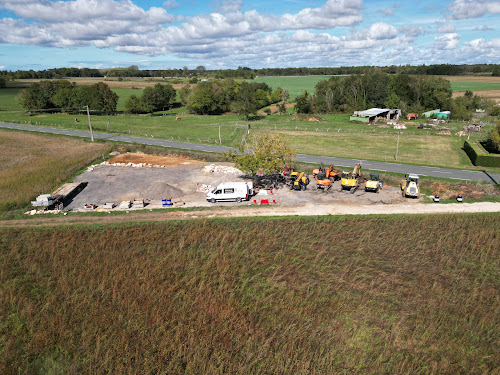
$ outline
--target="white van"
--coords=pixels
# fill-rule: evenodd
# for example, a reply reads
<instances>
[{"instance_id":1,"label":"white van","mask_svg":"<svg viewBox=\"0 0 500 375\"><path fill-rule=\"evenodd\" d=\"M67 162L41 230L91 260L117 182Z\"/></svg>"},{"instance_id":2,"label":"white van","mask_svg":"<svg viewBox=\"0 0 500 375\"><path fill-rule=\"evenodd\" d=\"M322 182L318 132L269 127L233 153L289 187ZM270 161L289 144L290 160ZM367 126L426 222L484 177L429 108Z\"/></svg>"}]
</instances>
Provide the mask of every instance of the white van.
<instances>
[{"instance_id":1,"label":"white van","mask_svg":"<svg viewBox=\"0 0 500 375\"><path fill-rule=\"evenodd\" d=\"M207 193L206 197L207 201L214 203L218 201L235 201L240 202L244 200L249 200L253 193L253 182L226 182L220 184L211 192Z\"/></svg>"}]
</instances>

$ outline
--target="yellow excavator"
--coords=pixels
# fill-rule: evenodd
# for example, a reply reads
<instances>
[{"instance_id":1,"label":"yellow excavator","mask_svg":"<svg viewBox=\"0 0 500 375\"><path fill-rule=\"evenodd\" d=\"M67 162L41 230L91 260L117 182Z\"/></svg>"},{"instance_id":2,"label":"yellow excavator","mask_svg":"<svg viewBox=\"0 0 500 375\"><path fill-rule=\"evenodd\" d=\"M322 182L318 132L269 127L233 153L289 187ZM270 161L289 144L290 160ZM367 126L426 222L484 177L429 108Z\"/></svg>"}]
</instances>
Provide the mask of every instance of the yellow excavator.
<instances>
[{"instance_id":1,"label":"yellow excavator","mask_svg":"<svg viewBox=\"0 0 500 375\"><path fill-rule=\"evenodd\" d=\"M345 190L349 190L352 195L359 186L359 177L361 177L361 163L357 163L353 171L344 171L342 172L341 183L341 191L345 189Z\"/></svg>"},{"instance_id":2,"label":"yellow excavator","mask_svg":"<svg viewBox=\"0 0 500 375\"><path fill-rule=\"evenodd\" d=\"M291 175L291 190L306 190L307 186L310 182L308 176L306 176L304 172L299 173L297 172L292 172Z\"/></svg>"}]
</instances>

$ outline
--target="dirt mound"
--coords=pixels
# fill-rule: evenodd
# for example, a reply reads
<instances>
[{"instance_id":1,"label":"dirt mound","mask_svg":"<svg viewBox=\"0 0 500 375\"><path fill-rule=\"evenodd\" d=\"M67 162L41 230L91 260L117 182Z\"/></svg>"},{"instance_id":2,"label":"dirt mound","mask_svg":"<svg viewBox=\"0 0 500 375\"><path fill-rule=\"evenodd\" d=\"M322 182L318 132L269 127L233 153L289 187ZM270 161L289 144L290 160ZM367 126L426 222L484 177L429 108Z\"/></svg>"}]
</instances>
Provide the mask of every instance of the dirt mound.
<instances>
[{"instance_id":1,"label":"dirt mound","mask_svg":"<svg viewBox=\"0 0 500 375\"><path fill-rule=\"evenodd\" d=\"M125 153L116 156L108 160L108 164L122 163L126 163L141 164L141 163L154 165L165 166L169 166L183 164L194 164L199 163L198 161L189 159L188 158L176 155L161 156L159 155L150 155L142 153Z\"/></svg>"},{"instance_id":2,"label":"dirt mound","mask_svg":"<svg viewBox=\"0 0 500 375\"><path fill-rule=\"evenodd\" d=\"M142 192L142 196L146 199L155 200L159 200L165 198L178 198L182 196L184 191L171 185L163 181L155 181L147 188Z\"/></svg>"}]
</instances>

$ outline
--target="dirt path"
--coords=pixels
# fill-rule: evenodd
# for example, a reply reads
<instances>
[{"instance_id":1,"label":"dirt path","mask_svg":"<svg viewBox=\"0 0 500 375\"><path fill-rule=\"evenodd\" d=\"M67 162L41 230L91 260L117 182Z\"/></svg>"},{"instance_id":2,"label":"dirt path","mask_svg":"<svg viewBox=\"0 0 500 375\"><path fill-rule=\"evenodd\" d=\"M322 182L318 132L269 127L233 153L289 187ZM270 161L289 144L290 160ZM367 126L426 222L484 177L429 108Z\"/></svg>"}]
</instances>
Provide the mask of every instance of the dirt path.
<instances>
[{"instance_id":1,"label":"dirt path","mask_svg":"<svg viewBox=\"0 0 500 375\"><path fill-rule=\"evenodd\" d=\"M294 207L276 206L253 206L217 208L203 210L181 211L150 212L146 210L142 212L135 212L128 214L104 216L77 216L70 213L66 216L49 216L18 220L0 220L0 228L17 227L33 227L48 226L115 223L175 220L209 219L214 218L260 217L271 216L311 216L334 215L359 215L382 214L432 214L455 213L478 213L493 212L500 213L500 202L481 202L475 203L429 204L417 203L410 205L404 204L382 205L366 205L344 204L319 205L309 204Z\"/></svg>"}]
</instances>

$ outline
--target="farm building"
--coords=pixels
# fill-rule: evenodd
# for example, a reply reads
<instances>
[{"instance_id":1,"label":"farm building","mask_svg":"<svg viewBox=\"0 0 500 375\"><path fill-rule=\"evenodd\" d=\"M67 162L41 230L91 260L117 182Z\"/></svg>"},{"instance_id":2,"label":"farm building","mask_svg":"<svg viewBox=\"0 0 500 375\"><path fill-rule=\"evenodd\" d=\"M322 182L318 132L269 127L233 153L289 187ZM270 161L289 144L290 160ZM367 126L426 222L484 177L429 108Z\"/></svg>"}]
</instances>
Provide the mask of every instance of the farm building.
<instances>
[{"instance_id":1,"label":"farm building","mask_svg":"<svg viewBox=\"0 0 500 375\"><path fill-rule=\"evenodd\" d=\"M426 112L423 113L422 116L427 117L434 117L434 116L438 119L449 119L451 114L451 112L449 111L442 111L439 109L435 109L437 110L434 110Z\"/></svg>"},{"instance_id":2,"label":"farm building","mask_svg":"<svg viewBox=\"0 0 500 375\"><path fill-rule=\"evenodd\" d=\"M358 121L367 123L375 121L378 118L382 118L386 120L398 120L401 115L401 109L390 109L386 108L384 109L376 108L372 108L364 111L355 111L353 115L349 117L351 121Z\"/></svg>"}]
</instances>

